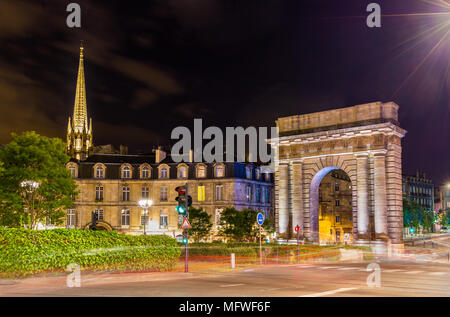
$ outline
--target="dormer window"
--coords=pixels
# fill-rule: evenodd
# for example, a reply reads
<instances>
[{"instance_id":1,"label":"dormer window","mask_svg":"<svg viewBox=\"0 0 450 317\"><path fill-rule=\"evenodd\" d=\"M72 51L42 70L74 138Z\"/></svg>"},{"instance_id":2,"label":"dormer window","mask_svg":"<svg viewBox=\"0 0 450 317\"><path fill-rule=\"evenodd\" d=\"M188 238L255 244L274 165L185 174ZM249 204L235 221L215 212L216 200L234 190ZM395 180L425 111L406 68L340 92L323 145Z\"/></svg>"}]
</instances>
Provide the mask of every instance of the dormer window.
<instances>
[{"instance_id":1,"label":"dormer window","mask_svg":"<svg viewBox=\"0 0 450 317\"><path fill-rule=\"evenodd\" d=\"M247 179L251 179L252 177L252 173L251 173L252 171L250 166L247 166L246 169L246 177Z\"/></svg>"},{"instance_id":2,"label":"dormer window","mask_svg":"<svg viewBox=\"0 0 450 317\"><path fill-rule=\"evenodd\" d=\"M147 166L143 166L141 169L141 178L146 179L148 179L150 176L150 168Z\"/></svg>"},{"instance_id":3,"label":"dormer window","mask_svg":"<svg viewBox=\"0 0 450 317\"><path fill-rule=\"evenodd\" d=\"M206 166L202 165L198 165L197 168L197 178L205 178L206 176Z\"/></svg>"},{"instance_id":4,"label":"dormer window","mask_svg":"<svg viewBox=\"0 0 450 317\"><path fill-rule=\"evenodd\" d=\"M178 177L181 178L186 178L187 176L187 167L185 166L180 166L178 169Z\"/></svg>"},{"instance_id":5,"label":"dormer window","mask_svg":"<svg viewBox=\"0 0 450 317\"><path fill-rule=\"evenodd\" d=\"M225 169L223 164L220 164L215 167L215 176L218 177L224 177L225 173Z\"/></svg>"},{"instance_id":6,"label":"dormer window","mask_svg":"<svg viewBox=\"0 0 450 317\"><path fill-rule=\"evenodd\" d=\"M65 166L69 169L69 170L71 174L72 179L73 178L77 178L78 176L78 167L76 163L70 162Z\"/></svg>"},{"instance_id":7,"label":"dormer window","mask_svg":"<svg viewBox=\"0 0 450 317\"><path fill-rule=\"evenodd\" d=\"M131 178L131 168L128 166L124 166L122 169L122 178L127 178L125 179Z\"/></svg>"},{"instance_id":8,"label":"dormer window","mask_svg":"<svg viewBox=\"0 0 450 317\"><path fill-rule=\"evenodd\" d=\"M167 179L168 177L168 167L164 166L160 168L159 173L159 178L163 179Z\"/></svg>"},{"instance_id":9,"label":"dormer window","mask_svg":"<svg viewBox=\"0 0 450 317\"><path fill-rule=\"evenodd\" d=\"M95 179L96 178L102 179L105 178L105 166L102 164L100 163L94 166Z\"/></svg>"}]
</instances>

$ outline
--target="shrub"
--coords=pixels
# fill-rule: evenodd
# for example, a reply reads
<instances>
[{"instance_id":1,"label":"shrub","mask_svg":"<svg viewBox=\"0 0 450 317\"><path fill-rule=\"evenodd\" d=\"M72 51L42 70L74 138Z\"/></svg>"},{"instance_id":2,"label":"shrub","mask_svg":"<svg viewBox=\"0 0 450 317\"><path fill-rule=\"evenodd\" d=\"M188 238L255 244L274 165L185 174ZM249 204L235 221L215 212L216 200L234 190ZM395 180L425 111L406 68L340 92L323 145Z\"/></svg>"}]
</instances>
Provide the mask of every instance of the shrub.
<instances>
[{"instance_id":1,"label":"shrub","mask_svg":"<svg viewBox=\"0 0 450 317\"><path fill-rule=\"evenodd\" d=\"M175 239L165 236L132 236L120 234L115 232L95 231L89 231L70 229L41 230L37 231L25 229L0 229L0 276L22 276L34 273L49 271L64 271L68 264L75 263L84 269L139 270L152 270L159 271L173 268L179 258L180 252Z\"/></svg>"}]
</instances>

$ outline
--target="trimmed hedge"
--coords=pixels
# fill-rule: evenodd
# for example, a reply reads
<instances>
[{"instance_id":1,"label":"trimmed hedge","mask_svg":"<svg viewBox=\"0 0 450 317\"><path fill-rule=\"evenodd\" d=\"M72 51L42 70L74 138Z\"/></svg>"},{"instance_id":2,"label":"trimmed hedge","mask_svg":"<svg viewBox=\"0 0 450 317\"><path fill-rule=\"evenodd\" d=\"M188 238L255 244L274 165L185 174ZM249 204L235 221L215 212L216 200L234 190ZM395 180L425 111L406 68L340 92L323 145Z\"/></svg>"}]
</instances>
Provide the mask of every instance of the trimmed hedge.
<instances>
[{"instance_id":1,"label":"trimmed hedge","mask_svg":"<svg viewBox=\"0 0 450 317\"><path fill-rule=\"evenodd\" d=\"M71 263L76 263L83 269L136 270L153 270L158 271L172 269L178 261L180 253L176 240L167 236L134 236L119 234L115 232L95 231L88 231L72 229L35 230L23 229L0 229L0 277L20 276L47 271L62 271Z\"/></svg>"}]
</instances>

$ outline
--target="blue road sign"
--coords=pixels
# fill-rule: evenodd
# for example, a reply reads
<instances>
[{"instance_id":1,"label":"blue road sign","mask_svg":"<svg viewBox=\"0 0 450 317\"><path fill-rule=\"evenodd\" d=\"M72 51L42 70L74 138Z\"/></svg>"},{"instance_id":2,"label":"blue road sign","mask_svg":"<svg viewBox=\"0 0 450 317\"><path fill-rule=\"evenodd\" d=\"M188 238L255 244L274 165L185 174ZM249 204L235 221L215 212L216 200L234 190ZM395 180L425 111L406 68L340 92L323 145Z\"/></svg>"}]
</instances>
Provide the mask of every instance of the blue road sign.
<instances>
[{"instance_id":1,"label":"blue road sign","mask_svg":"<svg viewBox=\"0 0 450 317\"><path fill-rule=\"evenodd\" d=\"M262 225L264 221L264 217L263 213L258 213L257 218L257 222L260 226Z\"/></svg>"}]
</instances>

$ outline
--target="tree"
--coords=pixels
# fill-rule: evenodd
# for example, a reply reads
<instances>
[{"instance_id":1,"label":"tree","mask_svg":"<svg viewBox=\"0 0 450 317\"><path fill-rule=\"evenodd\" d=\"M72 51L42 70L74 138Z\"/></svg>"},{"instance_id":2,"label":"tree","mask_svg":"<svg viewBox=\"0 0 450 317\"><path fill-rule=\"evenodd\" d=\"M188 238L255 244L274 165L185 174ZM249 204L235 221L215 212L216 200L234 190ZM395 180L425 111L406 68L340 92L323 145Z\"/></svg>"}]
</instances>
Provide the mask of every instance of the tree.
<instances>
[{"instance_id":1,"label":"tree","mask_svg":"<svg viewBox=\"0 0 450 317\"><path fill-rule=\"evenodd\" d=\"M189 221L192 228L188 231L193 238L195 242L197 242L209 235L212 227L211 216L201 208L189 207Z\"/></svg>"},{"instance_id":2,"label":"tree","mask_svg":"<svg viewBox=\"0 0 450 317\"><path fill-rule=\"evenodd\" d=\"M76 185L65 165L69 159L65 152L65 144L60 138L49 138L33 132L25 132L20 135L12 134L13 140L4 147L0 148L0 162L4 169L0 180L0 226L19 227L25 225L30 228L35 229L38 223L49 221L54 224L61 224L65 215L65 210L72 207L73 200L76 195ZM38 183L38 187L31 186L31 182Z\"/></svg>"},{"instance_id":3,"label":"tree","mask_svg":"<svg viewBox=\"0 0 450 317\"><path fill-rule=\"evenodd\" d=\"M229 207L222 211L220 218L220 228L219 233L224 236L230 239L237 241L255 241L258 234L258 228L256 223L256 219L258 211L253 210L249 209L237 210L233 207Z\"/></svg>"}]
</instances>

